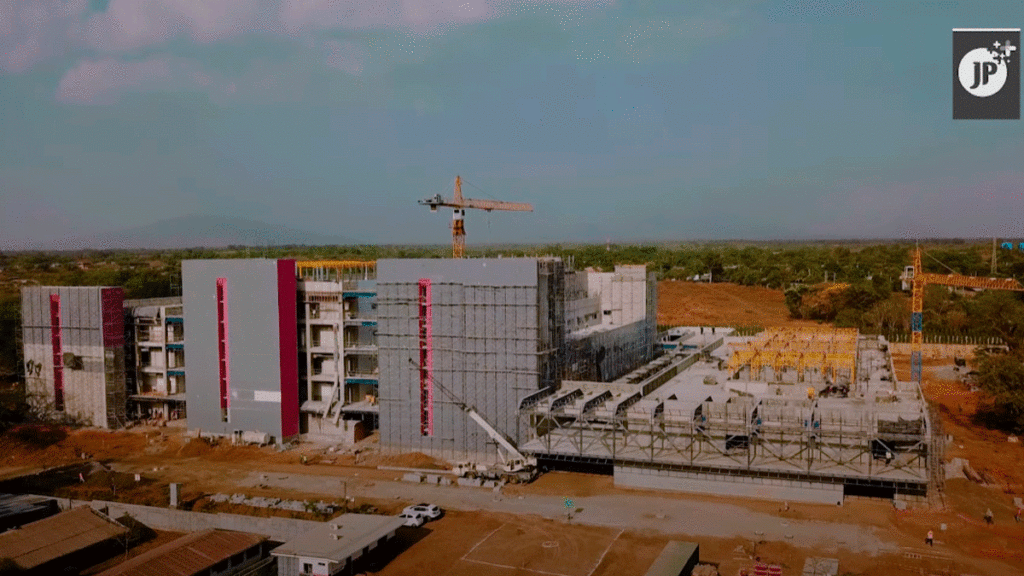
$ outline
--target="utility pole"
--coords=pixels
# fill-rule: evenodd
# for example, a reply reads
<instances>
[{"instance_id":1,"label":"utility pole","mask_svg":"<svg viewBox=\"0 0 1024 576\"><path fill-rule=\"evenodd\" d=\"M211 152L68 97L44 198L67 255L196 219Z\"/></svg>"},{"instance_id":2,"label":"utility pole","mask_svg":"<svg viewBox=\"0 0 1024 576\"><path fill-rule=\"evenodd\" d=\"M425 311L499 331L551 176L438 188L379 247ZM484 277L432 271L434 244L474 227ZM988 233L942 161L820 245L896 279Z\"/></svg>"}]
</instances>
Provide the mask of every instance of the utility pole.
<instances>
[{"instance_id":1,"label":"utility pole","mask_svg":"<svg viewBox=\"0 0 1024 576\"><path fill-rule=\"evenodd\" d=\"M991 269L991 273L993 276L996 274L997 266L997 241L996 237L993 237L992 250Z\"/></svg>"}]
</instances>

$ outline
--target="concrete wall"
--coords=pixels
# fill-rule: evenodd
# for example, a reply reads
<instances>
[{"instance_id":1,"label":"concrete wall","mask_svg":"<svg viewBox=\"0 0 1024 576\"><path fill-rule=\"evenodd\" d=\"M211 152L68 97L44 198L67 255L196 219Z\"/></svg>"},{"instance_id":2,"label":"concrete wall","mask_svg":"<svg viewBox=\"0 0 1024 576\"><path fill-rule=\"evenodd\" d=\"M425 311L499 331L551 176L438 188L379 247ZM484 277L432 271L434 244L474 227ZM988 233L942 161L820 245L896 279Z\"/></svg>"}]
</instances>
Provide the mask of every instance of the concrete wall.
<instances>
[{"instance_id":1,"label":"concrete wall","mask_svg":"<svg viewBox=\"0 0 1024 576\"><path fill-rule=\"evenodd\" d=\"M496 454L487 434L461 411L441 390L443 386L474 407L496 428L518 442L526 430L519 430L517 412L519 400L540 388L539 366L542 324L547 322L538 306L538 261L534 259L515 259L417 260L382 260L378 262L378 340L380 371L380 425L382 446L425 451L449 458L472 454ZM431 281L434 434L421 435L418 281L424 278Z\"/></svg>"},{"instance_id":2,"label":"concrete wall","mask_svg":"<svg viewBox=\"0 0 1024 576\"><path fill-rule=\"evenodd\" d=\"M250 259L246 260L189 260L181 262L184 312L188 335L185 345L188 415L188 429L227 435L237 430L269 433L279 442L298 433L297 318L295 299L294 262L289 260ZM227 282L228 352L229 364L229 403L227 423L221 418L218 337L217 278L225 278ZM287 275L292 279L289 289Z\"/></svg>"},{"instance_id":3,"label":"concrete wall","mask_svg":"<svg viewBox=\"0 0 1024 576\"><path fill-rule=\"evenodd\" d=\"M52 418L70 418L93 426L116 428L124 423L126 406L124 345L123 289L114 287L27 287L22 289L23 358L26 374L26 388L31 406ZM51 295L59 300L59 369L63 383L64 409L56 410L54 346L55 339L51 324Z\"/></svg>"},{"instance_id":4,"label":"concrete wall","mask_svg":"<svg viewBox=\"0 0 1024 576\"><path fill-rule=\"evenodd\" d=\"M245 532L262 535L276 541L287 541L298 537L321 525L320 522L277 517L258 517L243 515L219 513L215 514L184 511L166 508L102 501L74 501L70 503L75 506L87 505L97 510L105 510L108 516L115 519L127 514L151 528L158 530L188 532L194 532L213 528ZM65 499L58 499L62 507L66 507L69 501Z\"/></svg>"},{"instance_id":5,"label":"concrete wall","mask_svg":"<svg viewBox=\"0 0 1024 576\"><path fill-rule=\"evenodd\" d=\"M644 319L647 311L648 295L648 275L644 265L618 265L613 273L592 272L588 274L588 289L591 297L599 297L601 302L602 323L618 326L626 325Z\"/></svg>"},{"instance_id":6,"label":"concrete wall","mask_svg":"<svg viewBox=\"0 0 1024 576\"><path fill-rule=\"evenodd\" d=\"M804 502L826 504L841 504L843 500L843 485L839 485L750 477L743 477L712 474L681 472L631 467L614 466L614 485L647 489L657 489L728 496L736 496L781 501Z\"/></svg>"}]
</instances>

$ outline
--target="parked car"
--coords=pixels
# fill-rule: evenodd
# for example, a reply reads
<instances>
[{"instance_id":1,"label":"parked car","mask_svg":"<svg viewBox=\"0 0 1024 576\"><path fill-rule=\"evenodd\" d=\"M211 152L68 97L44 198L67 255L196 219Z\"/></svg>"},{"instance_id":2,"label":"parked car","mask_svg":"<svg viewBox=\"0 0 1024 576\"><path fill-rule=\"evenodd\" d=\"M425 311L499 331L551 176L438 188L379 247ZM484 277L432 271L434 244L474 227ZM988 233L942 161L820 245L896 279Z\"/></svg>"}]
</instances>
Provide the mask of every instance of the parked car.
<instances>
[{"instance_id":1,"label":"parked car","mask_svg":"<svg viewBox=\"0 0 1024 576\"><path fill-rule=\"evenodd\" d=\"M423 525L425 521L424 517L420 515L416 514L403 513L398 517L404 520L404 526L413 527L419 527Z\"/></svg>"},{"instance_id":2,"label":"parked car","mask_svg":"<svg viewBox=\"0 0 1024 576\"><path fill-rule=\"evenodd\" d=\"M407 507L403 510L403 514L411 514L420 516L426 519L433 520L438 518L442 515L442 510L438 506L421 502L420 504L414 505Z\"/></svg>"}]
</instances>

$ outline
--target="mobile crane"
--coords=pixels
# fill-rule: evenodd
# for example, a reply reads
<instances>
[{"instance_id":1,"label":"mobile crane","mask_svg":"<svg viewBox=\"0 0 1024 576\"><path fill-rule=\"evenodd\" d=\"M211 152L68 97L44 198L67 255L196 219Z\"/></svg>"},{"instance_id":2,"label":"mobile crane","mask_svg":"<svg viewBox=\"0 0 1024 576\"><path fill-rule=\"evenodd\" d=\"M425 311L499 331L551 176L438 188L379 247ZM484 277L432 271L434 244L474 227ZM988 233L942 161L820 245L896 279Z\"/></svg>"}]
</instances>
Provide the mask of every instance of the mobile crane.
<instances>
[{"instance_id":1,"label":"mobile crane","mask_svg":"<svg viewBox=\"0 0 1024 576\"><path fill-rule=\"evenodd\" d=\"M535 479L538 474L537 459L531 456L524 455L511 440L495 428L472 406L465 403L451 391L431 376L431 382L436 386L457 406L479 425L498 446L497 451L502 464L490 465L468 461L454 463L452 471L456 476L489 480L499 480L511 483L526 483ZM410 358L410 362L419 370L418 366Z\"/></svg>"}]
</instances>

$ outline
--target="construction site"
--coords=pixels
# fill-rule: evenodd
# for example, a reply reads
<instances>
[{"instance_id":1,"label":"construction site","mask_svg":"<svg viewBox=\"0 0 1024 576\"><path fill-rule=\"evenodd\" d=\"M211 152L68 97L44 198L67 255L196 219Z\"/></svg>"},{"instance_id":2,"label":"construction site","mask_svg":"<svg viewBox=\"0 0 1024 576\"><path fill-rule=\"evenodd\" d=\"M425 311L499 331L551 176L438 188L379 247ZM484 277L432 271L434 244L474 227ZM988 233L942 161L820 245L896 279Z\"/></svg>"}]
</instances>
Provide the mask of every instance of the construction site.
<instances>
[{"instance_id":1,"label":"construction site","mask_svg":"<svg viewBox=\"0 0 1024 576\"><path fill-rule=\"evenodd\" d=\"M925 285L1023 291L1017 281L922 273L920 249L901 277L912 294L911 340L907 345L825 323L787 320L781 293L661 282L646 265L615 265L613 271L575 270L572 260L554 256L465 258L465 208L527 210L531 206L461 198L458 178L454 200L436 196L421 203L453 208L453 258L406 258L371 261L240 258L182 260L180 297L127 300L119 287L32 286L21 289L26 396L34 409L52 421L88 428L80 433L26 430L10 440L14 456L0 471L0 492L67 500L66 511L107 526L100 550L129 531L130 521L114 518L113 509L168 533L167 542L112 571L165 563L204 538L222 538L240 550L202 569L242 574L479 574L534 573L561 576L797 573L838 576L840 566L882 575L893 561L921 570L950 562L954 556L919 553L916 532L940 519L944 538L962 534L980 501L1004 514L1011 505L980 497L946 506L947 484L981 474L949 463L952 439L925 394L922 304ZM406 511L420 498L452 510L429 529ZM1024 560L1008 552L993 566L968 561L959 568L997 575ZM25 550L24 562L50 569L86 553L32 560L21 536L12 536ZM738 329L749 311L783 320L774 326ZM40 501L16 498L9 508L28 518L39 514ZM960 549L975 559L978 544L966 538ZM430 546L442 546L462 555L439 557ZM245 515L289 518L251 523ZM716 304L713 295L729 290L728 303Z\"/></svg>"},{"instance_id":2,"label":"construction site","mask_svg":"<svg viewBox=\"0 0 1024 576\"><path fill-rule=\"evenodd\" d=\"M730 326L684 325L656 332L652 318L680 309L642 267L622 267L615 272L571 271L559 258L368 261L364 262L239 260L186 274L181 311L176 301L126 301L123 329L135 370L126 369L128 409L115 420L34 446L9 437L12 459L3 468L3 491L47 494L146 519L172 543L196 526L252 533L286 543L317 525L268 523L257 518L268 514L313 519L303 501L335 511L358 507L392 515L416 500L436 502L451 511L428 530L399 527L353 574L505 574L512 570L563 575L648 574L676 547L675 542L700 542L700 561L727 575L768 565L806 574L889 574L892 566L927 567L935 574L1000 574L1024 560L1009 554L987 564L920 550L917 532L942 523L950 527L939 538L971 558L980 554L971 521L984 497L949 466L949 454L970 455L980 474L993 474L976 459L979 444L966 451L948 443L911 372L911 349L895 354L886 339L824 325L770 327L742 337ZM63 328L59 368L79 379L77 360L62 354L90 357ZM200 289L212 292L209 329L188 312ZM34 343L52 358L54 332L45 317L30 316L42 341ZM53 389L54 366L43 357L36 385L40 396ZM925 344L926 383L946 358ZM203 331L213 335L213 363L190 351L204 341ZM295 317L294 355L282 354L291 324L284 317ZM76 298L56 290L56 297L61 314L68 314ZM97 381L66 390L65 409L78 405L75 395ZM952 500L950 485L972 497L971 503ZM148 406L147 421L159 427L142 426L132 416ZM172 506L168 512L167 483L178 483ZM110 465L82 464L81 453ZM990 504L1003 519L1010 505ZM248 358L263 362L246 376ZM224 513L257 515L251 523ZM160 419L163 404L178 418ZM506 552L511 545L521 559L512 563ZM277 558L265 549L259 563ZM957 441L975 442L957 429ZM294 403L285 402L294 381ZM437 556L439 545L454 554ZM780 304L763 304L771 314Z\"/></svg>"}]
</instances>

